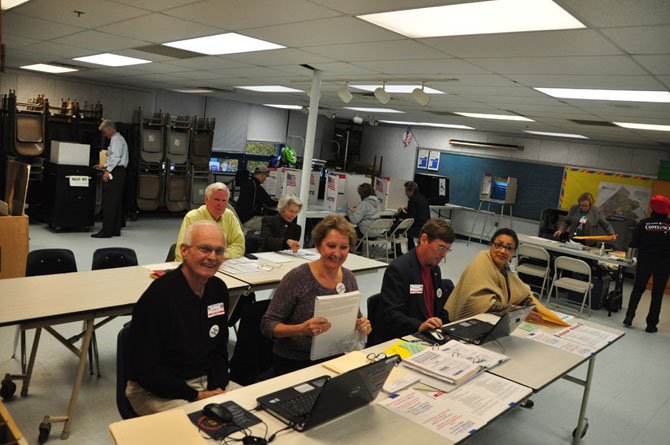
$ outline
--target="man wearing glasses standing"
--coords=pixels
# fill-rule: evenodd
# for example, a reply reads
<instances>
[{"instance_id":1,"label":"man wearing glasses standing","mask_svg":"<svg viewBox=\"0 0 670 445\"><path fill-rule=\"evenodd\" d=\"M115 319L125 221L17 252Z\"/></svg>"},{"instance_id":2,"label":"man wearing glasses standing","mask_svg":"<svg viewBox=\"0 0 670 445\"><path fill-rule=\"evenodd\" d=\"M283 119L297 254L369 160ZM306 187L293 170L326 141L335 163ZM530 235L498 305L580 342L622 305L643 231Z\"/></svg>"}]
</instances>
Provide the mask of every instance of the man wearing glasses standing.
<instances>
[{"instance_id":1,"label":"man wearing glasses standing","mask_svg":"<svg viewBox=\"0 0 670 445\"><path fill-rule=\"evenodd\" d=\"M228 368L228 317L229 295L225 283L214 275L224 260L225 238L222 231L214 221L198 221L187 227L180 249L183 262L178 268L155 280L140 298L133 311L130 335L126 395L137 415L144 415L166 410L223 393L229 383Z\"/></svg>"},{"instance_id":2,"label":"man wearing glasses standing","mask_svg":"<svg viewBox=\"0 0 670 445\"><path fill-rule=\"evenodd\" d=\"M446 291L442 289L441 273L439 264L450 250L455 238L454 232L445 221L438 219L429 219L422 227L419 236L419 244L407 253L393 261L385 271L381 291L382 298L381 303L383 318L383 326L372 326L373 329L381 331L379 335L383 340L401 337L416 332L439 328L450 320L444 306L448 296Z\"/></svg>"},{"instance_id":3,"label":"man wearing glasses standing","mask_svg":"<svg viewBox=\"0 0 670 445\"><path fill-rule=\"evenodd\" d=\"M490 248L477 254L470 264L466 267L451 296L447 303L447 308L452 322L487 312L501 314L514 306L526 306L531 303L531 290L529 286L521 281L517 274L510 270L509 265L518 246L518 236L512 229L502 228L495 232L491 239ZM534 311L528 316L527 321L539 321L539 314Z\"/></svg>"}]
</instances>

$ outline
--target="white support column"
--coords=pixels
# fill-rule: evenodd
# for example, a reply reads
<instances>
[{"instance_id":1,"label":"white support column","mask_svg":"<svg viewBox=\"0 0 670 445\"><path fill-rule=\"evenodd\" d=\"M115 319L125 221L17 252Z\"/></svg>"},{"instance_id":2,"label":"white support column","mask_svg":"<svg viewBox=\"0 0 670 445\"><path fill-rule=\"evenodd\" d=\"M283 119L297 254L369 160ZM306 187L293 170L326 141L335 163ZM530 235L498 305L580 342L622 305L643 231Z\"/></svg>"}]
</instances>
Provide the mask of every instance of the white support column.
<instances>
[{"instance_id":1,"label":"white support column","mask_svg":"<svg viewBox=\"0 0 670 445\"><path fill-rule=\"evenodd\" d=\"M303 229L300 242L304 247L304 242L306 227L306 212L308 205L311 167L313 158L316 127L318 116L320 96L321 81L322 71L314 69L310 97L309 112L307 122L304 149L303 162L303 166L301 174L300 192L299 196L303 203L303 208L298 217L298 223Z\"/></svg>"}]
</instances>

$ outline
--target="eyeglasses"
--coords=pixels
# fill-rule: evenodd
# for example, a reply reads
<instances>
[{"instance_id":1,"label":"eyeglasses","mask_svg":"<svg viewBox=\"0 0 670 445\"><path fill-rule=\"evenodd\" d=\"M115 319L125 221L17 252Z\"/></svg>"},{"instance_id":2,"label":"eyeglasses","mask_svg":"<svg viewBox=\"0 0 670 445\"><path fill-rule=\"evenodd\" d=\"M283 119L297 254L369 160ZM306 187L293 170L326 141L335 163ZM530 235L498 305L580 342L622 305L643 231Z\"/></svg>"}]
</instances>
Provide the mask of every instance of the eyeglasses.
<instances>
[{"instance_id":1,"label":"eyeglasses","mask_svg":"<svg viewBox=\"0 0 670 445\"><path fill-rule=\"evenodd\" d=\"M514 253L516 249L516 247L512 245L507 245L499 241L498 242L494 242L493 245L496 250L500 250L504 249L510 253Z\"/></svg>"},{"instance_id":2,"label":"eyeglasses","mask_svg":"<svg viewBox=\"0 0 670 445\"><path fill-rule=\"evenodd\" d=\"M448 253L453 250L449 247L445 245L440 244L436 242L434 242L434 243L440 251L441 253L446 254Z\"/></svg>"},{"instance_id":3,"label":"eyeglasses","mask_svg":"<svg viewBox=\"0 0 670 445\"><path fill-rule=\"evenodd\" d=\"M192 247L196 247L200 253L204 254L205 255L210 255L213 251L217 257L221 257L224 255L225 249L223 248L219 248L215 249L208 245L201 245L197 246L189 246Z\"/></svg>"}]
</instances>

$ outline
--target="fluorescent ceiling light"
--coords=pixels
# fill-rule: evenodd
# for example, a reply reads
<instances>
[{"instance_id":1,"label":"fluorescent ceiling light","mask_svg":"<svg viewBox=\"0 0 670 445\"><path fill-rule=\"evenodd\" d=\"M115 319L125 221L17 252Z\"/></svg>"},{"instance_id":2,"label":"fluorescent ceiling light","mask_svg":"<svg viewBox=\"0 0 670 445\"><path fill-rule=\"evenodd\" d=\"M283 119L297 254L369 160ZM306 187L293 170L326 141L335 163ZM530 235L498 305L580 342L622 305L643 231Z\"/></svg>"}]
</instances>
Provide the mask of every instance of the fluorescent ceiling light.
<instances>
[{"instance_id":1,"label":"fluorescent ceiling light","mask_svg":"<svg viewBox=\"0 0 670 445\"><path fill-rule=\"evenodd\" d=\"M473 130L475 128L464 125L453 124L433 123L402 121L383 120L379 120L379 122L388 124L397 125L425 126L432 127L448 128L461 129Z\"/></svg>"},{"instance_id":2,"label":"fluorescent ceiling light","mask_svg":"<svg viewBox=\"0 0 670 445\"><path fill-rule=\"evenodd\" d=\"M639 123L634 123L612 122L616 125L624 128L635 129L645 130L660 131L670 131L670 125L645 124Z\"/></svg>"},{"instance_id":3,"label":"fluorescent ceiling light","mask_svg":"<svg viewBox=\"0 0 670 445\"><path fill-rule=\"evenodd\" d=\"M262 104L265 106L270 107L283 109L302 110L303 107L299 105L276 104Z\"/></svg>"},{"instance_id":4,"label":"fluorescent ceiling light","mask_svg":"<svg viewBox=\"0 0 670 445\"><path fill-rule=\"evenodd\" d=\"M49 73L65 73L69 72L78 71L78 69L48 64L35 64L29 65L22 66L19 68Z\"/></svg>"},{"instance_id":5,"label":"fluorescent ceiling light","mask_svg":"<svg viewBox=\"0 0 670 445\"><path fill-rule=\"evenodd\" d=\"M203 88L187 88L183 89L172 89L172 91L183 93L196 94L201 94L212 93L215 91L214 90Z\"/></svg>"},{"instance_id":6,"label":"fluorescent ceiling light","mask_svg":"<svg viewBox=\"0 0 670 445\"><path fill-rule=\"evenodd\" d=\"M460 4L405 10L363 15L357 17L410 38L485 34L583 28L586 27L566 11L550 0L493 0Z\"/></svg>"},{"instance_id":7,"label":"fluorescent ceiling light","mask_svg":"<svg viewBox=\"0 0 670 445\"><path fill-rule=\"evenodd\" d=\"M571 99L600 100L622 101L645 102L651 102L670 103L670 92L666 91L647 91L625 90L578 89L559 88L533 88L536 90L553 97Z\"/></svg>"},{"instance_id":8,"label":"fluorescent ceiling light","mask_svg":"<svg viewBox=\"0 0 670 445\"><path fill-rule=\"evenodd\" d=\"M2 0L2 10L8 10L14 7L24 3L28 1L29 0Z\"/></svg>"},{"instance_id":9,"label":"fluorescent ceiling light","mask_svg":"<svg viewBox=\"0 0 670 445\"><path fill-rule=\"evenodd\" d=\"M389 93L412 93L414 89L419 88L420 90L422 86L421 84L403 85L393 85L385 84L385 90ZM372 92L376 89L382 86L381 84L376 84L372 85L349 85L350 87L366 91ZM424 92L430 94L447 94L443 92L429 87L424 87Z\"/></svg>"},{"instance_id":10,"label":"fluorescent ceiling light","mask_svg":"<svg viewBox=\"0 0 670 445\"><path fill-rule=\"evenodd\" d=\"M284 46L235 33L226 33L222 34L165 43L163 45L190 51L208 55L216 55L240 53L286 48Z\"/></svg>"},{"instance_id":11,"label":"fluorescent ceiling light","mask_svg":"<svg viewBox=\"0 0 670 445\"><path fill-rule=\"evenodd\" d=\"M82 57L74 58L74 60L100 65L116 67L152 63L151 61L142 59L107 53L100 54Z\"/></svg>"},{"instance_id":12,"label":"fluorescent ceiling light","mask_svg":"<svg viewBox=\"0 0 670 445\"><path fill-rule=\"evenodd\" d=\"M304 92L304 91L292 88L276 85L268 85L266 86L236 86L235 88L258 92L280 92L284 93L295 92Z\"/></svg>"},{"instance_id":13,"label":"fluorescent ceiling light","mask_svg":"<svg viewBox=\"0 0 670 445\"><path fill-rule=\"evenodd\" d=\"M345 107L343 108L361 112L376 113L404 113L404 111L397 110L393 109L383 108L377 108L355 107Z\"/></svg>"},{"instance_id":14,"label":"fluorescent ceiling light","mask_svg":"<svg viewBox=\"0 0 670 445\"><path fill-rule=\"evenodd\" d=\"M524 130L524 132L537 135L551 136L558 137L576 138L583 139L588 139L588 137L582 135L576 134L558 133L550 132L532 131Z\"/></svg>"},{"instance_id":15,"label":"fluorescent ceiling light","mask_svg":"<svg viewBox=\"0 0 670 445\"><path fill-rule=\"evenodd\" d=\"M455 114L467 117L476 118L487 119L500 120L523 121L527 121L534 122L534 120L522 116L514 115L505 115L491 114L473 113L459 112L455 112Z\"/></svg>"}]
</instances>

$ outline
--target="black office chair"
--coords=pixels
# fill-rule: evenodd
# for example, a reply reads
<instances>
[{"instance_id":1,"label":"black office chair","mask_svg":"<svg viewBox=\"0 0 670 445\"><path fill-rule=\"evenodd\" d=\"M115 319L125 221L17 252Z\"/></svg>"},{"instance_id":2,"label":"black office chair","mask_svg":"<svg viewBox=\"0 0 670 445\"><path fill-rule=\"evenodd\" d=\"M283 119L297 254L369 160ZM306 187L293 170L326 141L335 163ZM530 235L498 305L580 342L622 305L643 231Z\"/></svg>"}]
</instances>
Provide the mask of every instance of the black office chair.
<instances>
[{"instance_id":1,"label":"black office chair","mask_svg":"<svg viewBox=\"0 0 670 445\"><path fill-rule=\"evenodd\" d=\"M260 333L261 318L265 313L271 300L264 300L249 304L243 310L241 314L239 328L237 332L237 340L229 366L231 380L241 385L248 385L272 377L272 353L274 342Z\"/></svg>"},{"instance_id":2,"label":"black office chair","mask_svg":"<svg viewBox=\"0 0 670 445\"><path fill-rule=\"evenodd\" d=\"M116 374L116 398L117 408L122 419L128 419L138 417L131 405L125 394L128 370L128 351L130 326L127 322L119 332L117 338L117 351Z\"/></svg>"},{"instance_id":3,"label":"black office chair","mask_svg":"<svg viewBox=\"0 0 670 445\"><path fill-rule=\"evenodd\" d=\"M445 301L445 304L448 299L453 290L454 290L455 286L452 280L450 279L442 279L441 282L441 287L444 294L446 298Z\"/></svg>"},{"instance_id":4,"label":"black office chair","mask_svg":"<svg viewBox=\"0 0 670 445\"><path fill-rule=\"evenodd\" d=\"M113 268L133 266L137 266L138 262L136 254L134 250L130 248L116 247L111 247L107 248L101 248L94 251L92 261L92 270L108 269Z\"/></svg>"},{"instance_id":5,"label":"black office chair","mask_svg":"<svg viewBox=\"0 0 670 445\"><path fill-rule=\"evenodd\" d=\"M173 243L170 247L166 257L166 262L170 262L175 261L176 255L176 243Z\"/></svg>"},{"instance_id":6,"label":"black office chair","mask_svg":"<svg viewBox=\"0 0 670 445\"><path fill-rule=\"evenodd\" d=\"M376 345L387 340L384 332L383 317L381 301L382 297L381 293L378 293L371 296L367 299L367 310L368 318L372 326L372 330L368 336L366 347L368 347Z\"/></svg>"}]
</instances>

